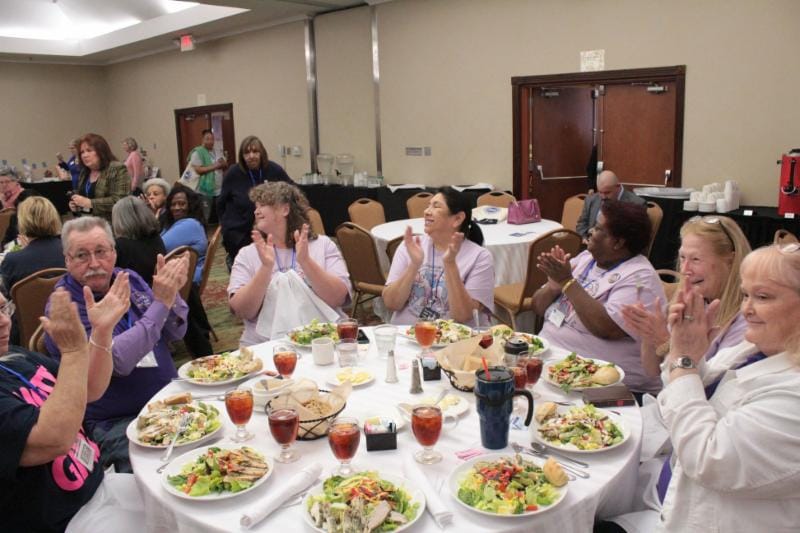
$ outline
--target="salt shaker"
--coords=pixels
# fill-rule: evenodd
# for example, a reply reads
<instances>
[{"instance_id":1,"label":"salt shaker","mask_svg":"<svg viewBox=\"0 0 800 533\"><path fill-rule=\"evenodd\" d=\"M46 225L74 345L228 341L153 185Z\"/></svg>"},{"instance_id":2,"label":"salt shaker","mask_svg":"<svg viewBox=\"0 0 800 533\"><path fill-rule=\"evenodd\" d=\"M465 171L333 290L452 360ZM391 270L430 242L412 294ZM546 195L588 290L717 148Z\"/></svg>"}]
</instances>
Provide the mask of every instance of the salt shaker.
<instances>
[{"instance_id":1,"label":"salt shaker","mask_svg":"<svg viewBox=\"0 0 800 533\"><path fill-rule=\"evenodd\" d=\"M386 376L385 381L388 383L396 383L399 381L397 375L397 371L395 363L394 350L389 350L387 359Z\"/></svg>"},{"instance_id":2,"label":"salt shaker","mask_svg":"<svg viewBox=\"0 0 800 533\"><path fill-rule=\"evenodd\" d=\"M421 385L421 381L419 365L419 360L415 358L412 362L411 373L412 371L412 376L410 392L412 394L416 394L424 392Z\"/></svg>"}]
</instances>

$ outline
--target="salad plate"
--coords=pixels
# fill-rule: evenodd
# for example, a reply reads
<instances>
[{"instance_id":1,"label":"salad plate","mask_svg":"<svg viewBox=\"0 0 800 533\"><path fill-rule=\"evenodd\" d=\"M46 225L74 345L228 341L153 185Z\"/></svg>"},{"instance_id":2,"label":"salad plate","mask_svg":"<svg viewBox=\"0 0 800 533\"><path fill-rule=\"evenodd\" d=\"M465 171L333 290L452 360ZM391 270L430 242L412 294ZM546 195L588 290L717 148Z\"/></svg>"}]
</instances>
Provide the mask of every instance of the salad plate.
<instances>
[{"instance_id":1,"label":"salad plate","mask_svg":"<svg viewBox=\"0 0 800 533\"><path fill-rule=\"evenodd\" d=\"M339 339L336 323L320 322L314 319L309 324L292 329L287 335L287 338L291 344L297 347L310 349L312 340L316 338L325 337L330 337L336 343Z\"/></svg>"},{"instance_id":2,"label":"salad plate","mask_svg":"<svg viewBox=\"0 0 800 533\"><path fill-rule=\"evenodd\" d=\"M453 343L469 338L473 336L473 332L471 327L456 322L451 319L438 319L434 321L437 327L436 342L431 346L435 348L441 348ZM400 335L414 343L418 344L416 339L413 325L403 330L399 331Z\"/></svg>"},{"instance_id":3,"label":"salad plate","mask_svg":"<svg viewBox=\"0 0 800 533\"><path fill-rule=\"evenodd\" d=\"M363 386L372 383L374 380L374 375L367 369L359 367L344 367L336 370L332 375L328 377L327 382L328 383L334 386L338 386L347 382L351 383L353 387Z\"/></svg>"},{"instance_id":4,"label":"salad plate","mask_svg":"<svg viewBox=\"0 0 800 533\"><path fill-rule=\"evenodd\" d=\"M385 513L389 515L372 530L377 531L388 531L399 532L410 528L424 514L426 501L422 490L403 477L371 471L357 473L351 476L344 478L338 476L330 477L310 489L302 504L304 520L315 531L324 533L328 530L323 528L328 518L324 509L334 509L339 519L346 513L351 520L363 521L365 526L372 517ZM379 502L374 502L364 499L364 508L360 509L353 505L355 499L354 495L378 491L388 492L387 497ZM404 522L393 522L393 512L402 514ZM335 508L325 504L340 502ZM389 512L385 512L388 503ZM362 526L359 531L367 529Z\"/></svg>"},{"instance_id":5,"label":"salad plate","mask_svg":"<svg viewBox=\"0 0 800 533\"><path fill-rule=\"evenodd\" d=\"M621 417L605 410L599 409L590 404L581 406L567 407L559 407L555 413L540 422L536 420L532 420L532 432L536 440L552 448L575 453L587 454L604 452L619 447L629 439L631 432Z\"/></svg>"},{"instance_id":6,"label":"salad plate","mask_svg":"<svg viewBox=\"0 0 800 533\"><path fill-rule=\"evenodd\" d=\"M236 446L232 442L230 446L206 446L192 450L178 457L168 464L161 477L162 485L167 492L180 498L195 501L213 501L233 498L250 492L266 482L271 476L274 470L274 465L263 452L248 446ZM223 469L219 469L220 462L227 466Z\"/></svg>"},{"instance_id":7,"label":"salad plate","mask_svg":"<svg viewBox=\"0 0 800 533\"><path fill-rule=\"evenodd\" d=\"M215 438L223 428L219 415L218 409L212 405L202 402L164 407L163 409L143 412L126 427L126 435L131 442L146 448L163 449L168 447L178 427L182 415L188 413L190 418L187 430L181 434L175 444L176 448L189 445L195 445L206 442Z\"/></svg>"},{"instance_id":8,"label":"salad plate","mask_svg":"<svg viewBox=\"0 0 800 533\"><path fill-rule=\"evenodd\" d=\"M588 388L604 387L621 383L625 377L625 373L622 367L613 363L598 358L585 358L573 353L561 360L544 364L542 379L549 384L566 392L575 391L582 391ZM599 378L594 376L602 369L611 367L616 370L613 380L601 380L597 382L592 380ZM611 371L601 370L604 374Z\"/></svg>"},{"instance_id":9,"label":"salad plate","mask_svg":"<svg viewBox=\"0 0 800 533\"><path fill-rule=\"evenodd\" d=\"M542 337L522 332L515 332L510 327L501 324L492 327L491 332L494 338L503 346L508 339L512 337L520 337L531 346L535 349L527 353L530 355L539 356L545 353L549 350L550 346L549 342Z\"/></svg>"},{"instance_id":10,"label":"salad plate","mask_svg":"<svg viewBox=\"0 0 800 533\"><path fill-rule=\"evenodd\" d=\"M487 516L517 518L539 514L548 511L562 502L568 492L568 485L557 487L546 480L542 471L545 460L535 456L495 453L480 455L461 464L452 471L447 482L448 490L454 499L461 505L470 510ZM536 475L536 481L523 490L495 479L499 470L511 471L512 461L525 472ZM522 472L517 472L510 476L510 481L514 481ZM516 457L521 458L522 463L516 463Z\"/></svg>"},{"instance_id":11,"label":"salad plate","mask_svg":"<svg viewBox=\"0 0 800 533\"><path fill-rule=\"evenodd\" d=\"M261 359L253 355L251 351L244 349L240 352L231 352L203 357L187 362L178 369L178 376L190 383L202 386L216 386L227 385L251 378L259 374L263 368L263 363Z\"/></svg>"}]
</instances>

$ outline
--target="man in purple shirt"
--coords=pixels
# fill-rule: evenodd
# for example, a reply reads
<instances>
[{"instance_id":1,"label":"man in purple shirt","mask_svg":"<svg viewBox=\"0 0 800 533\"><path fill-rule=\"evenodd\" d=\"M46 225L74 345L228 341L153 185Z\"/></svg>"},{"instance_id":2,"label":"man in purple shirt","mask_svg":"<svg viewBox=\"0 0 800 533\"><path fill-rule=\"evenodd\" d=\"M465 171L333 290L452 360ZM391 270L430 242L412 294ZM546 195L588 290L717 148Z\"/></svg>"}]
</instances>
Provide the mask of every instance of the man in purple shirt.
<instances>
[{"instance_id":1,"label":"man in purple shirt","mask_svg":"<svg viewBox=\"0 0 800 533\"><path fill-rule=\"evenodd\" d=\"M106 348L111 354L113 361L113 373L109 386L101 398L87 405L84 423L96 443L100 445L103 465L115 464L117 472L131 472L125 428L152 396L177 375L167 343L181 338L185 335L188 307L178 293L188 276L188 259L184 257L168 263L159 255L152 289L133 271L114 268L116 257L114 241L110 226L105 220L97 217L83 217L66 222L62 231L62 242L68 273L55 285L67 290L78 307L80 318L89 336L91 329L82 288L88 285L97 301L105 296L117 274L124 271L129 274L131 304L129 310L114 327L112 345ZM48 353L56 358L60 356L59 349L47 334L45 340Z\"/></svg>"}]
</instances>

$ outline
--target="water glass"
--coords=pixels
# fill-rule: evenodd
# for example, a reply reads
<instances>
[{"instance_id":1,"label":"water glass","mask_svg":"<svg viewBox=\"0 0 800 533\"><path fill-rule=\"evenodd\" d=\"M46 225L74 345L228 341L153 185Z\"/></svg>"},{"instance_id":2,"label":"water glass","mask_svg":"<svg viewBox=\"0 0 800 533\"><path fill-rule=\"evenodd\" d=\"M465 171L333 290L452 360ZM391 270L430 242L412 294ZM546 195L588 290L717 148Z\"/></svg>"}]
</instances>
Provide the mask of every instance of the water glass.
<instances>
[{"instance_id":1,"label":"water glass","mask_svg":"<svg viewBox=\"0 0 800 533\"><path fill-rule=\"evenodd\" d=\"M357 365L358 355L358 342L354 339L342 339L337 344L336 349L340 367L353 367Z\"/></svg>"},{"instance_id":2,"label":"water glass","mask_svg":"<svg viewBox=\"0 0 800 533\"><path fill-rule=\"evenodd\" d=\"M379 355L382 358L387 358L390 351L395 349L397 333L397 327L390 325L382 325L377 327L373 330Z\"/></svg>"}]
</instances>

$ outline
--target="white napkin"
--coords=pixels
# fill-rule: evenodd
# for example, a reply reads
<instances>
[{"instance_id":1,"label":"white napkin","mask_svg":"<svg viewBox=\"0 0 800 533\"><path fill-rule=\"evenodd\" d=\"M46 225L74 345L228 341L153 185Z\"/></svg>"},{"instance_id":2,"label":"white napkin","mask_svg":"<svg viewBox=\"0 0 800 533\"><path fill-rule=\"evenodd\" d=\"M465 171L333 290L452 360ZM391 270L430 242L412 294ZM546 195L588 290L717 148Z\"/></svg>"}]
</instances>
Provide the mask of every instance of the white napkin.
<instances>
[{"instance_id":1,"label":"white napkin","mask_svg":"<svg viewBox=\"0 0 800 533\"><path fill-rule=\"evenodd\" d=\"M478 183L473 185L465 186L461 186L453 185L452 188L462 193L464 190L474 190L485 189L494 190L494 186L491 184L483 182Z\"/></svg>"},{"instance_id":2,"label":"white napkin","mask_svg":"<svg viewBox=\"0 0 800 533\"><path fill-rule=\"evenodd\" d=\"M271 339L276 339L281 337L293 328L307 324L315 318L323 322L334 322L342 316L317 296L296 271L291 270L284 273L274 273L266 293L263 306L259 314L256 326L256 331L259 335Z\"/></svg>"},{"instance_id":3,"label":"white napkin","mask_svg":"<svg viewBox=\"0 0 800 533\"><path fill-rule=\"evenodd\" d=\"M249 529L253 527L282 505L286 501L291 497L296 494L303 491L316 482L322 472L322 465L318 463L313 463L296 474L286 482L277 484L271 490L265 500L261 501L257 508L253 508L245 512L240 519L240 526L245 529Z\"/></svg>"},{"instance_id":4,"label":"white napkin","mask_svg":"<svg viewBox=\"0 0 800 533\"><path fill-rule=\"evenodd\" d=\"M427 510L432 516L442 530L452 523L454 518L454 514L441 498L430 483L426 473L422 471L415 459L409 456L403 463L403 469L405 477L415 485L421 488L426 498L426 506Z\"/></svg>"},{"instance_id":5,"label":"white napkin","mask_svg":"<svg viewBox=\"0 0 800 533\"><path fill-rule=\"evenodd\" d=\"M393 185L387 184L387 188L393 193L401 189L423 189L426 187L421 184L397 184Z\"/></svg>"}]
</instances>

